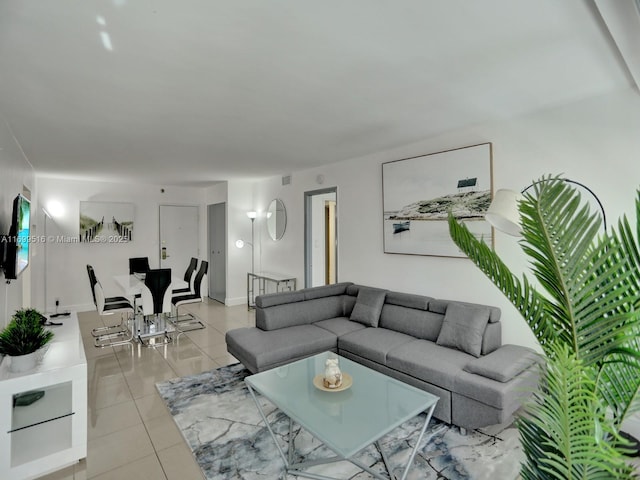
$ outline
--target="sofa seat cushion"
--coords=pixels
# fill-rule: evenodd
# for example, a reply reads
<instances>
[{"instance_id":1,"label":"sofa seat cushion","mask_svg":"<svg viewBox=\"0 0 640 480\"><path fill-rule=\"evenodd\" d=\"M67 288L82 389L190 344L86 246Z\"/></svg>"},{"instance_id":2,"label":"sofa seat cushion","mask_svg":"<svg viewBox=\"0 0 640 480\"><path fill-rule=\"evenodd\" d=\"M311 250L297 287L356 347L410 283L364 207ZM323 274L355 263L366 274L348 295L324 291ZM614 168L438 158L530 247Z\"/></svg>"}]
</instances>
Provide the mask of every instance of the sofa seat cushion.
<instances>
[{"instance_id":1,"label":"sofa seat cushion","mask_svg":"<svg viewBox=\"0 0 640 480\"><path fill-rule=\"evenodd\" d=\"M266 331L256 328L241 328L228 331L226 335L226 340L229 350L236 353L247 367L252 371L259 372L301 358L325 351L337 349L336 335L325 329L312 325L300 325L272 331Z\"/></svg>"},{"instance_id":2,"label":"sofa seat cushion","mask_svg":"<svg viewBox=\"0 0 640 480\"><path fill-rule=\"evenodd\" d=\"M339 337L348 333L366 328L364 325L358 322L351 321L348 317L337 317L335 318L329 319L316 322L313 325L323 328L333 333Z\"/></svg>"},{"instance_id":3,"label":"sofa seat cushion","mask_svg":"<svg viewBox=\"0 0 640 480\"><path fill-rule=\"evenodd\" d=\"M377 328L372 327L359 330L343 335L338 338L338 346L339 352L345 350L358 356L363 357L383 365L387 365L387 355L389 351L401 345L414 341L414 338L408 335L383 328Z\"/></svg>"},{"instance_id":4,"label":"sofa seat cushion","mask_svg":"<svg viewBox=\"0 0 640 480\"><path fill-rule=\"evenodd\" d=\"M426 340L415 340L391 349L387 356L387 366L421 380L447 390L453 390L456 377L462 372L464 367L475 357L458 350L440 346L433 342Z\"/></svg>"}]
</instances>

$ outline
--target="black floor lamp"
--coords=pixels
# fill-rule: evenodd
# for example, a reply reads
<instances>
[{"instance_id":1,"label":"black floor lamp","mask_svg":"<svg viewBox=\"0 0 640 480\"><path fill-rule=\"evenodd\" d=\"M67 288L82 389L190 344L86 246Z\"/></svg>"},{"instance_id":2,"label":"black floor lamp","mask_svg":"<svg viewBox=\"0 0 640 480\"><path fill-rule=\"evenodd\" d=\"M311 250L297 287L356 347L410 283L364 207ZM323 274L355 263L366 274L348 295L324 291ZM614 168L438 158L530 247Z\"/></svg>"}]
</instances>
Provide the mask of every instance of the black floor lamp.
<instances>
[{"instance_id":1,"label":"black floor lamp","mask_svg":"<svg viewBox=\"0 0 640 480\"><path fill-rule=\"evenodd\" d=\"M513 190L507 189L500 189L495 193L494 198L485 215L485 219L494 227L503 232L513 236L522 236L521 229L520 214L518 204L521 199L523 194L536 185L552 179L543 179L534 182L525 188L519 193ZM607 233L607 226L605 210L600 200L594 192L587 186L579 182L562 177L562 181L580 186L592 195L600 209L603 222L604 232Z\"/></svg>"}]
</instances>

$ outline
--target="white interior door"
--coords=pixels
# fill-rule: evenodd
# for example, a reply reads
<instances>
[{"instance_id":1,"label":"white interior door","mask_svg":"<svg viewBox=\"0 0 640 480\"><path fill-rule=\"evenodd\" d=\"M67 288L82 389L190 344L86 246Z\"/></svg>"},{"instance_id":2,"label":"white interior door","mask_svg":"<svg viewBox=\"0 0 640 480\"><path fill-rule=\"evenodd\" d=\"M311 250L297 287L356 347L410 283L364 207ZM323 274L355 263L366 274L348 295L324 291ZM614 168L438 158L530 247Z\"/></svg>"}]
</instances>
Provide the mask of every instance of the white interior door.
<instances>
[{"instance_id":1,"label":"white interior door","mask_svg":"<svg viewBox=\"0 0 640 480\"><path fill-rule=\"evenodd\" d=\"M199 210L197 206L170 205L160 205L160 215L159 264L161 268L172 268L172 274L178 277L182 277L187 268L192 257L199 257L198 245L199 219Z\"/></svg>"}]
</instances>

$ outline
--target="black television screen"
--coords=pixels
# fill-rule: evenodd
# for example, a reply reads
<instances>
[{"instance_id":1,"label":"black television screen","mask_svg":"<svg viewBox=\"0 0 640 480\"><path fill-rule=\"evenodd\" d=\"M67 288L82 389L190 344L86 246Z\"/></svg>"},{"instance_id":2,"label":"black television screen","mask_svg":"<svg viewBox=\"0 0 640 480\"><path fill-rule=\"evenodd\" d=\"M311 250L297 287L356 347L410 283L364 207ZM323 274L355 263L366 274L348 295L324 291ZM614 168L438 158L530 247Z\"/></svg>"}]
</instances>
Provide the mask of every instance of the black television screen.
<instances>
[{"instance_id":1,"label":"black television screen","mask_svg":"<svg viewBox=\"0 0 640 480\"><path fill-rule=\"evenodd\" d=\"M4 267L6 279L16 279L27 267L29 263L30 223L30 201L21 195L18 195L14 200L13 205L11 225L9 234L5 239L5 252Z\"/></svg>"}]
</instances>

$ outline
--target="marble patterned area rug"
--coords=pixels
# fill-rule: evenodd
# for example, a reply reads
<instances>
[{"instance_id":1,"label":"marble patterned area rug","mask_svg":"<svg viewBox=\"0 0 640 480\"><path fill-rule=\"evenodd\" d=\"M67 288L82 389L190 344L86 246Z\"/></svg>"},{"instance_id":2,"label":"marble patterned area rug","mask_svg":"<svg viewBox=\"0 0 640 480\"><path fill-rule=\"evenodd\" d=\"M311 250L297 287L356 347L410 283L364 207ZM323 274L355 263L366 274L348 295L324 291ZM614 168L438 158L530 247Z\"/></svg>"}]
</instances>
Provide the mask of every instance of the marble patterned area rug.
<instances>
[{"instance_id":1,"label":"marble patterned area rug","mask_svg":"<svg viewBox=\"0 0 640 480\"><path fill-rule=\"evenodd\" d=\"M249 373L242 365L237 364L196 375L169 380L156 385L207 480L250 480L283 478L284 465L273 440L261 419L254 402L243 381ZM419 449L407 479L415 480L457 479L490 480L510 480L518 477L522 456L517 429L510 427L495 435L478 431L462 436L457 429L433 419L425 437L434 434ZM413 440L425 420L420 415L381 439L382 448L388 453L391 465L404 465L413 447ZM363 480L372 477L348 461L310 468L313 473L346 479ZM322 444L305 431L298 428L295 437L296 451L305 459L326 455L328 451ZM288 419L264 398L260 397L260 401L285 451L288 431ZM377 471L386 471L375 445L360 452L357 458ZM403 472L398 469L395 473L399 475Z\"/></svg>"}]
</instances>

